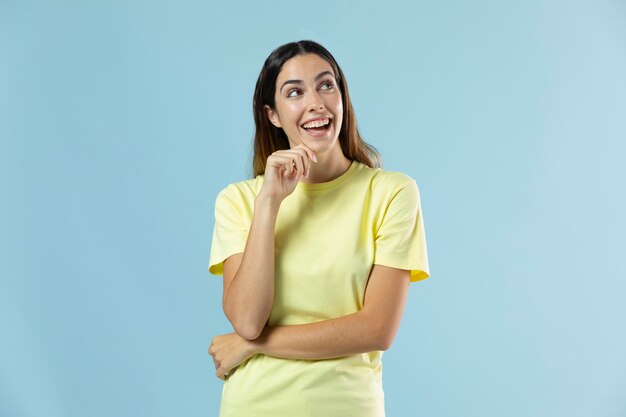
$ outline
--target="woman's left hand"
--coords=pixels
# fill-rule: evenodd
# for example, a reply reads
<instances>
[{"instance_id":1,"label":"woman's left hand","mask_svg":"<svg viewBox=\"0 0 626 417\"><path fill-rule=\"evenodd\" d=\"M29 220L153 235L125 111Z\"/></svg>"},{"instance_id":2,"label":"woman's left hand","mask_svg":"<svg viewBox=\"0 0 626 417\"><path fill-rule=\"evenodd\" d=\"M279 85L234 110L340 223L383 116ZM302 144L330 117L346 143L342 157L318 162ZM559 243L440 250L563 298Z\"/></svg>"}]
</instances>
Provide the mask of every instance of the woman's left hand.
<instances>
[{"instance_id":1,"label":"woman's left hand","mask_svg":"<svg viewBox=\"0 0 626 417\"><path fill-rule=\"evenodd\" d=\"M216 372L216 376L223 380L229 375L224 373L231 373L242 362L256 353L251 342L243 338L236 333L229 333L220 335L214 337L208 350L208 352L212 357L215 364Z\"/></svg>"}]
</instances>

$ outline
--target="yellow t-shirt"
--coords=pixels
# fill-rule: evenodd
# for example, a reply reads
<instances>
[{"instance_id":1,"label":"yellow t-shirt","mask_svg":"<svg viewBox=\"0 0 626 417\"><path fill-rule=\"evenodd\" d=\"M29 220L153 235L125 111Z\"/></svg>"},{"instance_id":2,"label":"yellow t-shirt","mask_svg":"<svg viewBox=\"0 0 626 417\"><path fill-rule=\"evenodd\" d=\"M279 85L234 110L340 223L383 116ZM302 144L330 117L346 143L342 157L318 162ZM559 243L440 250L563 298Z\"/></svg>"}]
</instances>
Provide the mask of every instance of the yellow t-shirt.
<instances>
[{"instance_id":1,"label":"yellow t-shirt","mask_svg":"<svg viewBox=\"0 0 626 417\"><path fill-rule=\"evenodd\" d=\"M372 265L377 264L410 270L410 281L415 282L429 277L427 250L418 188L414 179L403 173L371 168L354 160L348 170L330 182L311 184L299 182L293 192L283 200L277 217L275 231L275 298L268 325L290 325L317 322L354 313L363 307L364 293ZM258 354L241 363L224 383L219 417L310 417L314 416L351 417L381 417L385 415L382 381L382 350L326 360L299 360L279 358ZM223 261L230 256L244 251L254 209L254 201L263 184L264 175L230 184L220 191L215 202L215 223L208 272L223 275Z\"/></svg>"}]
</instances>

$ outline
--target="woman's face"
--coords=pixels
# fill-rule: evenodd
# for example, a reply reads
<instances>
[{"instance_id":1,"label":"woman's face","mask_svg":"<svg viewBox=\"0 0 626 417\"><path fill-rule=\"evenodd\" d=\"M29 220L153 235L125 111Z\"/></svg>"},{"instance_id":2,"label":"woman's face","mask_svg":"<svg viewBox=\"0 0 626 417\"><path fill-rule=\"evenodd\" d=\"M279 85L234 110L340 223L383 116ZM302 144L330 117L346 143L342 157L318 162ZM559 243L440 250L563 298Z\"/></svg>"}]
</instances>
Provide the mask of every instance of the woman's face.
<instances>
[{"instance_id":1,"label":"woman's face","mask_svg":"<svg viewBox=\"0 0 626 417\"><path fill-rule=\"evenodd\" d=\"M328 62L316 54L308 53L303 55L298 55L285 62L277 78L275 96L275 111L265 104L268 119L276 126L283 129L289 140L291 148L301 143L305 144L316 152L323 152L335 146L342 125L343 111L343 105L339 88L336 82L332 68ZM307 122L318 119L324 121L327 117L330 121L324 130L303 128Z\"/></svg>"}]
</instances>

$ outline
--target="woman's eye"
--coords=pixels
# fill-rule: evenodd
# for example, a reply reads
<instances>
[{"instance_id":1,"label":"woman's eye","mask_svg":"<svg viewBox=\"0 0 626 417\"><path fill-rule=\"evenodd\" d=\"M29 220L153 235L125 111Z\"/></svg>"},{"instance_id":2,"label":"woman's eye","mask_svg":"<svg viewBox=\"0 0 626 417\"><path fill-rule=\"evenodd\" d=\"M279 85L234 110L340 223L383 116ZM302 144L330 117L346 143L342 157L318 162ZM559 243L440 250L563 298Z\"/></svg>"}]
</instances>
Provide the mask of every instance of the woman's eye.
<instances>
[{"instance_id":1,"label":"woman's eye","mask_svg":"<svg viewBox=\"0 0 626 417\"><path fill-rule=\"evenodd\" d=\"M332 81L326 81L321 84L322 86L325 85L327 86L326 90L331 89L335 86L334 85ZM288 92L287 97L295 97L291 94L295 92L300 92L300 90L298 89L293 89Z\"/></svg>"}]
</instances>

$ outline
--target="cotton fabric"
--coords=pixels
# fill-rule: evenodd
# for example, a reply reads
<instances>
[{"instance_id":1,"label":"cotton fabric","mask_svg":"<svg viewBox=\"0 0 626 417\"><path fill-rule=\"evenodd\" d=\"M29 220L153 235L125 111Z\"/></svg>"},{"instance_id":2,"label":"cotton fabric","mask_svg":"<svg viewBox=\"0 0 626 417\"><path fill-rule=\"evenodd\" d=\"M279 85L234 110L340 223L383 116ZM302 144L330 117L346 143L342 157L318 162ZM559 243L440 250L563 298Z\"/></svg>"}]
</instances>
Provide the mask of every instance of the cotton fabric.
<instances>
[{"instance_id":1,"label":"cotton fabric","mask_svg":"<svg viewBox=\"0 0 626 417\"><path fill-rule=\"evenodd\" d=\"M411 283L430 277L419 190L414 179L403 173L374 168L353 160L347 171L329 182L312 184L299 182L293 192L283 200L277 217L275 231L275 298L268 325L291 325L317 322L354 313L362 308L367 281L373 264L409 270ZM344 357L321 360L299 360L279 358L258 354L241 363L223 384L220 417L273 417L285 415L292 417L333 416L385 417L384 394L382 383L382 350ZM215 201L215 221L208 269L211 274L223 275L223 260L244 250L254 210L254 201L263 184L264 174L251 179L229 184L219 192Z\"/></svg>"}]
</instances>

